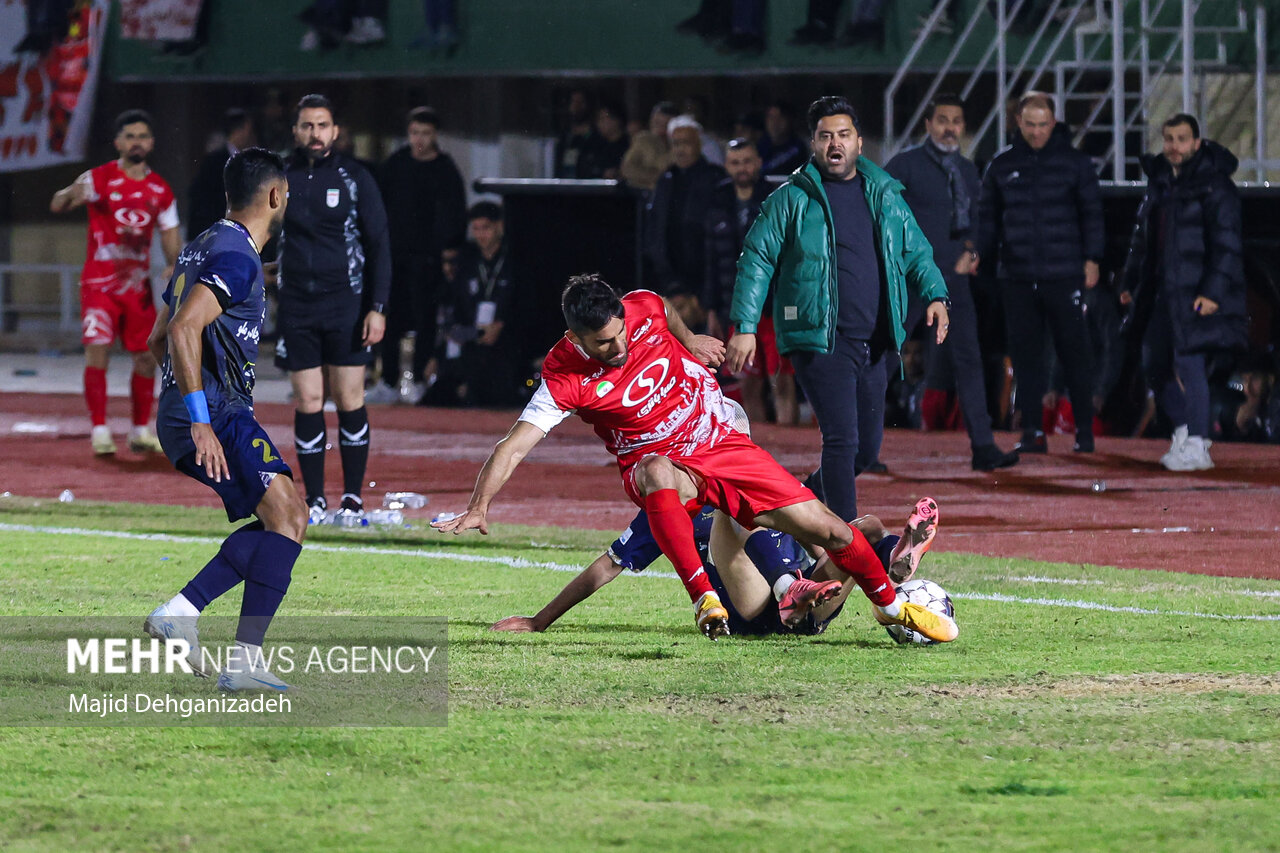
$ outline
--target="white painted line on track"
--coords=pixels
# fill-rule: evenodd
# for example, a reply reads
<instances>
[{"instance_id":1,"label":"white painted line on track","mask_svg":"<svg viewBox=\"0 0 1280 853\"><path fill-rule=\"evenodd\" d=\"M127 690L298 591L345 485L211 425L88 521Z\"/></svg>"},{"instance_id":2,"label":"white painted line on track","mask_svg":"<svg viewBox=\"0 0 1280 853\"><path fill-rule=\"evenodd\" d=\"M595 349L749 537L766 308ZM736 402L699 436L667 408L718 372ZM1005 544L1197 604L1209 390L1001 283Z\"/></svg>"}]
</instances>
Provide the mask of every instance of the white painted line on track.
<instances>
[{"instance_id":1,"label":"white painted line on track","mask_svg":"<svg viewBox=\"0 0 1280 853\"><path fill-rule=\"evenodd\" d=\"M960 600L974 600L1148 615L1189 617L1229 621L1280 622L1280 614L1264 615L1256 614L1232 615L1121 606L1086 601L1020 597L995 593L952 593L950 597ZM560 572L579 573L585 566L532 560L516 557L479 555L417 548L388 548L373 546L338 546L307 544L305 550L326 553L347 553L449 560L461 562L498 564L516 568L537 568ZM96 537L189 544L219 544L222 540L218 538L155 533L149 534L110 530L58 527L0 523L0 531ZM623 572L628 576L678 579L674 572L646 571L642 573Z\"/></svg>"}]
</instances>

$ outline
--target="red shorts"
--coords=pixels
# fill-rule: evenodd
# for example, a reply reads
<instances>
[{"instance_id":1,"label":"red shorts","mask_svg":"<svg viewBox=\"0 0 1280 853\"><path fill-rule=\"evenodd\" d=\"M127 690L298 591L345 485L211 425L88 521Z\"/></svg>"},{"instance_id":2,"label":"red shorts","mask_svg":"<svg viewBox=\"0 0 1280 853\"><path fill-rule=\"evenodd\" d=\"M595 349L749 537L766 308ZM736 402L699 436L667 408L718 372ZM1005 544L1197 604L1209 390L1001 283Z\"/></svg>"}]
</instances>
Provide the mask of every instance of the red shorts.
<instances>
[{"instance_id":1,"label":"red shorts","mask_svg":"<svg viewBox=\"0 0 1280 853\"><path fill-rule=\"evenodd\" d=\"M775 327L771 316L762 316L758 325L756 335L757 348L753 362L744 366L741 374L754 377L775 376L780 372L794 376L794 369L789 359L780 355L777 348Z\"/></svg>"},{"instance_id":2,"label":"red shorts","mask_svg":"<svg viewBox=\"0 0 1280 853\"><path fill-rule=\"evenodd\" d=\"M715 446L689 455L666 455L668 459L693 475L700 489L697 498L688 504L692 512L705 504L709 504L729 515L746 527L754 526L754 519L762 513L816 499L814 494L785 469L767 452L739 433L731 433ZM632 472L640 457L625 464L619 461L625 490L633 503L644 509L643 498L636 487Z\"/></svg>"},{"instance_id":3,"label":"red shorts","mask_svg":"<svg viewBox=\"0 0 1280 853\"><path fill-rule=\"evenodd\" d=\"M86 345L94 344L109 345L119 337L126 352L136 353L147 351L147 339L156 321L156 310L150 288L129 289L123 293L109 292L101 289L81 288L82 343Z\"/></svg>"}]
</instances>

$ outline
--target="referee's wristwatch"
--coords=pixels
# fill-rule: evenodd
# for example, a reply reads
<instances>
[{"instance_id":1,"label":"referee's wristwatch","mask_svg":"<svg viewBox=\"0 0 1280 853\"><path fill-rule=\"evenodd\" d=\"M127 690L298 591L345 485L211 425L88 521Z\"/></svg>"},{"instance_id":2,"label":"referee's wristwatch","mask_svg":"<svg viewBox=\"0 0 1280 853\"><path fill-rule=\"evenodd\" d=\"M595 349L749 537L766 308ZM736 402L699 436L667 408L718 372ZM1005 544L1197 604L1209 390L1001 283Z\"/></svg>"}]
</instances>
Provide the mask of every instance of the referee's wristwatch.
<instances>
[{"instance_id":1,"label":"referee's wristwatch","mask_svg":"<svg viewBox=\"0 0 1280 853\"><path fill-rule=\"evenodd\" d=\"M378 302L373 302L370 306L370 311L385 315L385 304Z\"/></svg>"}]
</instances>

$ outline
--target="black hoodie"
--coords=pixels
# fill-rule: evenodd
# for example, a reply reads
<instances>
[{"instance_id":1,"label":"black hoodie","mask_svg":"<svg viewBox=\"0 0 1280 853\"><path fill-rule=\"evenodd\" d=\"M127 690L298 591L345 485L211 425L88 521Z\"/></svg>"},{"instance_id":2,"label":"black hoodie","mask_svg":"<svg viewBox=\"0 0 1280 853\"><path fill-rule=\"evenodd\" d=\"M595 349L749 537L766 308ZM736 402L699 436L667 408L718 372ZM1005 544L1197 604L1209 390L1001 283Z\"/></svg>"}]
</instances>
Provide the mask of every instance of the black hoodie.
<instances>
[{"instance_id":1,"label":"black hoodie","mask_svg":"<svg viewBox=\"0 0 1280 853\"><path fill-rule=\"evenodd\" d=\"M1247 346L1246 288L1243 271L1241 205L1238 191L1230 176L1238 166L1238 159L1222 145L1204 139L1198 152L1190 158L1175 179L1170 162L1162 155L1143 155L1141 162L1150 184L1138 212L1124 274L1124 288L1135 296L1126 323L1126 333L1140 337L1156 305L1170 313L1176 350L1182 354L1221 349L1241 349ZM1193 306L1197 296L1205 296L1218 304L1219 310L1211 316L1196 315Z\"/></svg>"},{"instance_id":2,"label":"black hoodie","mask_svg":"<svg viewBox=\"0 0 1280 853\"><path fill-rule=\"evenodd\" d=\"M1085 260L1101 262L1105 249L1105 232L1098 180L1090 157L1072 147L1068 128L1059 122L1042 150L1033 150L1019 134L1010 147L992 160L983 179L980 197L977 249L985 265L999 252L998 277L1007 279L1041 280L1083 278Z\"/></svg>"}]
</instances>

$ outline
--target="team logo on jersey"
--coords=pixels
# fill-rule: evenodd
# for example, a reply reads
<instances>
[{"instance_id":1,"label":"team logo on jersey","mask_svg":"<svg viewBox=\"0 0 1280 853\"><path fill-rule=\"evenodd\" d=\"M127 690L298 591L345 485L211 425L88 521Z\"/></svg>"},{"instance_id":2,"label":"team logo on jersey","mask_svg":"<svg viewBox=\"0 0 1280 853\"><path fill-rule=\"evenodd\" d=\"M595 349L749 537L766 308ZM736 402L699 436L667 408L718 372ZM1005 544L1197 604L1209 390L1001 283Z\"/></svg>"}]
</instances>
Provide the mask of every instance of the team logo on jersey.
<instances>
[{"instance_id":1,"label":"team logo on jersey","mask_svg":"<svg viewBox=\"0 0 1280 853\"><path fill-rule=\"evenodd\" d=\"M622 398L622 403L628 407L633 407L643 402L659 388L666 380L670 364L669 360L664 357L656 360L643 368L627 387Z\"/></svg>"},{"instance_id":2,"label":"team logo on jersey","mask_svg":"<svg viewBox=\"0 0 1280 853\"><path fill-rule=\"evenodd\" d=\"M595 390L598 398L602 397L609 393L615 386L610 380L602 380L597 385Z\"/></svg>"},{"instance_id":3,"label":"team logo on jersey","mask_svg":"<svg viewBox=\"0 0 1280 853\"><path fill-rule=\"evenodd\" d=\"M338 206L340 199L340 191L335 188L326 190L326 205L330 208L335 208Z\"/></svg>"},{"instance_id":4,"label":"team logo on jersey","mask_svg":"<svg viewBox=\"0 0 1280 853\"><path fill-rule=\"evenodd\" d=\"M139 229L144 228L150 224L152 220L152 216L148 211L135 208L121 208L114 211L113 215L117 222L129 228Z\"/></svg>"}]
</instances>

